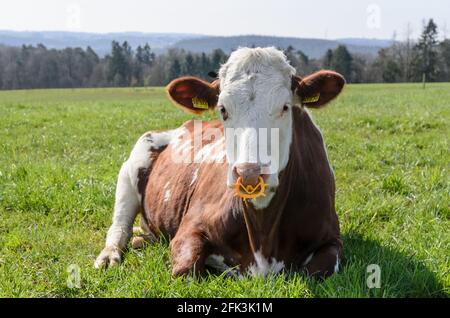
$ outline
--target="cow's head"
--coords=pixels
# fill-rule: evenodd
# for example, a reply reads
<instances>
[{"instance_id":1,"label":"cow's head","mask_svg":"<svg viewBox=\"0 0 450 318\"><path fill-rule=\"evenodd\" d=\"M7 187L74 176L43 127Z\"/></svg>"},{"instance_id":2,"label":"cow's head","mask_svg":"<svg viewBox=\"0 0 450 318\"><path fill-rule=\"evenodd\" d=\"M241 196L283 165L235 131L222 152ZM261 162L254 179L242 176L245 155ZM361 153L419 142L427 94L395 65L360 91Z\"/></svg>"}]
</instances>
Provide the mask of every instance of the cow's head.
<instances>
[{"instance_id":1,"label":"cow's head","mask_svg":"<svg viewBox=\"0 0 450 318\"><path fill-rule=\"evenodd\" d=\"M320 71L303 79L295 75L295 69L291 66L282 52L274 48L240 48L232 53L227 62L220 68L219 77L215 82L209 83L194 77L182 77L171 82L168 87L168 93L175 103L187 111L196 114L208 109L215 109L223 122L227 147L228 174L227 185L231 188L240 176L244 185L255 185L262 176L268 186L266 196L256 199L252 202L257 209L267 207L278 185L278 175L288 164L293 121L291 108L299 103L309 107L317 108L326 104L340 93L345 83L344 78L334 71Z\"/></svg>"}]
</instances>

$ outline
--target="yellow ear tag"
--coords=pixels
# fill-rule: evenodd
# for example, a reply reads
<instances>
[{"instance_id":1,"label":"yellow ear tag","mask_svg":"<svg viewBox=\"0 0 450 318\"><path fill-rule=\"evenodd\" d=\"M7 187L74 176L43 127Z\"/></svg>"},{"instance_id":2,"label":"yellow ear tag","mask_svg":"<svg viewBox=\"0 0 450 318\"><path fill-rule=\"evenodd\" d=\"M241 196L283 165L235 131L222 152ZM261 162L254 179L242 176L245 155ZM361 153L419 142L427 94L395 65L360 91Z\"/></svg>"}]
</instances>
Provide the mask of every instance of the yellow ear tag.
<instances>
[{"instance_id":1,"label":"yellow ear tag","mask_svg":"<svg viewBox=\"0 0 450 318\"><path fill-rule=\"evenodd\" d=\"M194 108L201 109L208 109L209 107L208 102L206 100L196 97L194 98L192 98L192 104Z\"/></svg>"},{"instance_id":2,"label":"yellow ear tag","mask_svg":"<svg viewBox=\"0 0 450 318\"><path fill-rule=\"evenodd\" d=\"M307 97L306 97L302 99L302 103L313 103L318 101L320 97L320 93L317 94L313 96Z\"/></svg>"}]
</instances>

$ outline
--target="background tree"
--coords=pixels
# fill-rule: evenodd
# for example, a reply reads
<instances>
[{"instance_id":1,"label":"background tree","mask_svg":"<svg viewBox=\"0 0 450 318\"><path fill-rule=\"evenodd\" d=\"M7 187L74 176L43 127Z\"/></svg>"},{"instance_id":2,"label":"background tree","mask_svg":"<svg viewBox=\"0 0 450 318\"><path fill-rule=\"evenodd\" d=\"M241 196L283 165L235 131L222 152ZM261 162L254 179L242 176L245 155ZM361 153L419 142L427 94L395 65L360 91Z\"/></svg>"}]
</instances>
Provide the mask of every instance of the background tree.
<instances>
[{"instance_id":1,"label":"background tree","mask_svg":"<svg viewBox=\"0 0 450 318\"><path fill-rule=\"evenodd\" d=\"M222 64L226 62L227 58L227 55L220 49L217 49L213 50L211 58L211 69L208 71L213 71L217 72Z\"/></svg>"},{"instance_id":2,"label":"background tree","mask_svg":"<svg viewBox=\"0 0 450 318\"><path fill-rule=\"evenodd\" d=\"M438 42L437 38L438 34L437 30L437 26L431 18L428 23L424 27L422 34L418 42L414 47L413 52L412 77L414 81L420 81L424 75L426 81L435 81L437 78L437 71L438 57L437 48Z\"/></svg>"},{"instance_id":3,"label":"background tree","mask_svg":"<svg viewBox=\"0 0 450 318\"><path fill-rule=\"evenodd\" d=\"M341 74L345 77L347 81L351 82L352 72L352 63L353 59L346 46L344 45L339 45L333 52L331 62L331 69L332 69Z\"/></svg>"},{"instance_id":4,"label":"background tree","mask_svg":"<svg viewBox=\"0 0 450 318\"><path fill-rule=\"evenodd\" d=\"M333 51L334 50L328 49L325 54L324 58L322 60L322 67L325 69L330 69L332 67Z\"/></svg>"},{"instance_id":5,"label":"background tree","mask_svg":"<svg viewBox=\"0 0 450 318\"><path fill-rule=\"evenodd\" d=\"M198 67L195 62L196 62L192 53L187 53L184 59L182 70L182 74L185 75L197 75L198 71Z\"/></svg>"},{"instance_id":6,"label":"background tree","mask_svg":"<svg viewBox=\"0 0 450 318\"><path fill-rule=\"evenodd\" d=\"M181 64L178 58L176 56L172 61L169 69L168 76L169 79L174 79L181 76Z\"/></svg>"},{"instance_id":7,"label":"background tree","mask_svg":"<svg viewBox=\"0 0 450 318\"><path fill-rule=\"evenodd\" d=\"M437 76L438 81L449 81L450 77L450 41L449 39L445 39L439 44L438 51L439 56L438 69L438 78Z\"/></svg>"},{"instance_id":8,"label":"background tree","mask_svg":"<svg viewBox=\"0 0 450 318\"><path fill-rule=\"evenodd\" d=\"M108 70L108 81L115 86L129 86L131 82L132 68L132 51L130 45L125 41L121 46L118 42L112 41L112 47L111 58L109 59Z\"/></svg>"}]
</instances>

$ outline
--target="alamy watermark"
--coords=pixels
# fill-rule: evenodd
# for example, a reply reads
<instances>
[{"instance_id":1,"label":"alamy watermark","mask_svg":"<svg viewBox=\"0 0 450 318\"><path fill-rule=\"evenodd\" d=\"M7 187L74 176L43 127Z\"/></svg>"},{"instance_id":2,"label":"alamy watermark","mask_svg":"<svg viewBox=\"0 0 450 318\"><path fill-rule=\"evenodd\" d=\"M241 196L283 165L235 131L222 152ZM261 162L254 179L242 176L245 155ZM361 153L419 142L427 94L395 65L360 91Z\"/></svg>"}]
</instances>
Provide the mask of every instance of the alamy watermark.
<instances>
[{"instance_id":1,"label":"alamy watermark","mask_svg":"<svg viewBox=\"0 0 450 318\"><path fill-rule=\"evenodd\" d=\"M82 12L81 7L78 3L72 3L67 6L66 11L67 16L66 21L66 28L70 30L80 30L82 21L81 20L81 16Z\"/></svg>"},{"instance_id":2,"label":"alamy watermark","mask_svg":"<svg viewBox=\"0 0 450 318\"><path fill-rule=\"evenodd\" d=\"M201 121L195 120L192 134L182 132L175 137L172 143L173 150L171 155L173 162L178 163L223 163L227 158L230 163L238 162L259 163L263 168L264 174L273 174L278 172L280 153L280 137L278 128L255 128L251 127L237 128L227 128L223 131L218 128L208 128L203 130L203 126Z\"/></svg>"},{"instance_id":3,"label":"alamy watermark","mask_svg":"<svg viewBox=\"0 0 450 318\"><path fill-rule=\"evenodd\" d=\"M68 276L67 279L66 284L67 282L67 287L71 289L74 288L81 288L81 272L80 267L76 264L70 264L67 269Z\"/></svg>"},{"instance_id":4,"label":"alamy watermark","mask_svg":"<svg viewBox=\"0 0 450 318\"><path fill-rule=\"evenodd\" d=\"M378 4L372 3L373 4L369 4L366 10L367 15L366 24L369 29L381 29L381 9L379 5Z\"/></svg>"},{"instance_id":5,"label":"alamy watermark","mask_svg":"<svg viewBox=\"0 0 450 318\"><path fill-rule=\"evenodd\" d=\"M368 288L370 289L377 288L381 288L381 269L379 265L377 264L371 264L367 266L366 271L368 275L367 274L366 283Z\"/></svg>"}]
</instances>

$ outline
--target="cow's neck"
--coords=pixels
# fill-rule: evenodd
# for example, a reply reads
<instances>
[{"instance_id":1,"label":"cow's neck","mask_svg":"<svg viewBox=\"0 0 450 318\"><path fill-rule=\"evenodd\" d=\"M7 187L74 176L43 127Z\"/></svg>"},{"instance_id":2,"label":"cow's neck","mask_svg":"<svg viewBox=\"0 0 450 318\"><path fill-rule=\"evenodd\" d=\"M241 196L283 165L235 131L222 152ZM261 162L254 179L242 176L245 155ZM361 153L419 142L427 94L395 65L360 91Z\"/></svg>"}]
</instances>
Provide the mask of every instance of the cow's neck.
<instances>
[{"instance_id":1,"label":"cow's neck","mask_svg":"<svg viewBox=\"0 0 450 318\"><path fill-rule=\"evenodd\" d=\"M277 255L278 249L278 233L280 224L291 188L293 171L295 171L295 160L291 154L288 163L285 169L279 174L279 186L268 207L257 211L251 203L243 204L243 213L246 225L250 247L253 253L259 252L268 257Z\"/></svg>"}]
</instances>

